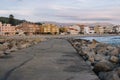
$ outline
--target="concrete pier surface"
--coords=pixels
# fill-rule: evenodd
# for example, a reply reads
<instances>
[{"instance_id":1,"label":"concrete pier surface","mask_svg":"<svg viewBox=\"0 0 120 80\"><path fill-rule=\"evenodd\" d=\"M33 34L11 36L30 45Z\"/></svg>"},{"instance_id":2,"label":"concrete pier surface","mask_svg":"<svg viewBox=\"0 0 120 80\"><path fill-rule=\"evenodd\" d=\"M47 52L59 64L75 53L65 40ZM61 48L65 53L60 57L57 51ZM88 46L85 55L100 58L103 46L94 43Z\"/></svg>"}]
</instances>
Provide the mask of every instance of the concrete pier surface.
<instances>
[{"instance_id":1,"label":"concrete pier surface","mask_svg":"<svg viewBox=\"0 0 120 80\"><path fill-rule=\"evenodd\" d=\"M0 80L99 80L98 78L91 69L85 62L76 52L74 48L70 45L70 43L65 40L61 39L51 39L33 46L26 49L20 50L11 54L13 56L6 58L0 59Z\"/></svg>"}]
</instances>

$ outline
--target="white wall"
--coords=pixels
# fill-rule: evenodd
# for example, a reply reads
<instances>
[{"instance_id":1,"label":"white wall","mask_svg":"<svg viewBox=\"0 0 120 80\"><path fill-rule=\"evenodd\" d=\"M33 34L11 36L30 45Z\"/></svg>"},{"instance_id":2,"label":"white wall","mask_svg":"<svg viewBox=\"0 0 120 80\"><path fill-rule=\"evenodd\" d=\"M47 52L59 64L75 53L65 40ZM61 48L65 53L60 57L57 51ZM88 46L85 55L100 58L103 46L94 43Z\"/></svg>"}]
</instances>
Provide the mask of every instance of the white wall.
<instances>
[{"instance_id":1,"label":"white wall","mask_svg":"<svg viewBox=\"0 0 120 80\"><path fill-rule=\"evenodd\" d=\"M79 34L80 30L80 27L76 25L72 25L74 26L70 26L68 29L68 32L71 34Z\"/></svg>"}]
</instances>

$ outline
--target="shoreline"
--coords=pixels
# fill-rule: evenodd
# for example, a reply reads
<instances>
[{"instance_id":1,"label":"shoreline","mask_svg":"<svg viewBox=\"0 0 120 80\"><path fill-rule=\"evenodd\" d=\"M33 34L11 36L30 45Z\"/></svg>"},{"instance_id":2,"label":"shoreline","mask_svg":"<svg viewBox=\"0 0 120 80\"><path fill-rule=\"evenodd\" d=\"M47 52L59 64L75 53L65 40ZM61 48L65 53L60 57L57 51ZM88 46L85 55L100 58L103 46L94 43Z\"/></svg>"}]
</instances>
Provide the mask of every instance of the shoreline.
<instances>
[{"instance_id":1,"label":"shoreline","mask_svg":"<svg viewBox=\"0 0 120 80\"><path fill-rule=\"evenodd\" d=\"M120 36L120 34L116 35L118 34L106 34L100 35L96 34L84 35L80 35L82 34L78 35L37 35L23 36L1 36L1 38L9 38L7 39L14 38L19 38L17 39L22 38L69 38L82 37L100 37L113 36Z\"/></svg>"}]
</instances>

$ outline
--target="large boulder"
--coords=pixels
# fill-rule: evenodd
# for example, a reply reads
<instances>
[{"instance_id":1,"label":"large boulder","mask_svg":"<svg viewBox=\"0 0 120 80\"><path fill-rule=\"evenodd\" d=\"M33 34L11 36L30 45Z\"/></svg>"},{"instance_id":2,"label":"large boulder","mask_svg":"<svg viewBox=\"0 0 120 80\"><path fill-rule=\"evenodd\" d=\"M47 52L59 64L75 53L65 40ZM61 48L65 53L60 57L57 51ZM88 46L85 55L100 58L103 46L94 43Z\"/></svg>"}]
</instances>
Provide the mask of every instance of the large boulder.
<instances>
[{"instance_id":1,"label":"large boulder","mask_svg":"<svg viewBox=\"0 0 120 80\"><path fill-rule=\"evenodd\" d=\"M97 73L103 71L109 71L113 70L114 66L113 64L108 61L99 61L101 62L97 62L94 66L93 72L94 71Z\"/></svg>"},{"instance_id":2,"label":"large boulder","mask_svg":"<svg viewBox=\"0 0 120 80\"><path fill-rule=\"evenodd\" d=\"M118 75L120 78L120 67L118 67L115 69L114 70Z\"/></svg>"},{"instance_id":3,"label":"large boulder","mask_svg":"<svg viewBox=\"0 0 120 80\"><path fill-rule=\"evenodd\" d=\"M100 54L96 54L94 58L96 62L102 61L106 59L104 55Z\"/></svg>"},{"instance_id":4,"label":"large boulder","mask_svg":"<svg viewBox=\"0 0 120 80\"><path fill-rule=\"evenodd\" d=\"M91 63L94 63L95 59L95 52L92 50L91 50L87 53L88 59Z\"/></svg>"},{"instance_id":5,"label":"large boulder","mask_svg":"<svg viewBox=\"0 0 120 80\"><path fill-rule=\"evenodd\" d=\"M32 45L29 43L23 43L25 44L20 44L17 46L19 50L20 49L26 48Z\"/></svg>"},{"instance_id":6,"label":"large boulder","mask_svg":"<svg viewBox=\"0 0 120 80\"><path fill-rule=\"evenodd\" d=\"M115 56L110 56L109 61L110 61L114 63L119 63L119 58Z\"/></svg>"},{"instance_id":7,"label":"large boulder","mask_svg":"<svg viewBox=\"0 0 120 80\"><path fill-rule=\"evenodd\" d=\"M10 44L6 43L4 44L0 44L0 51L3 51L9 48L8 45Z\"/></svg>"},{"instance_id":8,"label":"large boulder","mask_svg":"<svg viewBox=\"0 0 120 80\"><path fill-rule=\"evenodd\" d=\"M116 72L115 71L111 71L109 72L100 72L99 75L100 79L103 80L120 80L120 78Z\"/></svg>"},{"instance_id":9,"label":"large boulder","mask_svg":"<svg viewBox=\"0 0 120 80\"><path fill-rule=\"evenodd\" d=\"M92 50L94 48L99 44L101 43L99 42L94 39L93 40L91 44L89 44L89 46Z\"/></svg>"},{"instance_id":10,"label":"large boulder","mask_svg":"<svg viewBox=\"0 0 120 80\"><path fill-rule=\"evenodd\" d=\"M114 49L110 51L109 50L109 55L116 56L118 56L120 52L119 53L119 48L115 47L114 48Z\"/></svg>"},{"instance_id":11,"label":"large boulder","mask_svg":"<svg viewBox=\"0 0 120 80\"><path fill-rule=\"evenodd\" d=\"M80 55L85 56L83 55L87 55L89 53L91 49L88 47L84 45L83 47L82 45L80 49L81 51Z\"/></svg>"}]
</instances>

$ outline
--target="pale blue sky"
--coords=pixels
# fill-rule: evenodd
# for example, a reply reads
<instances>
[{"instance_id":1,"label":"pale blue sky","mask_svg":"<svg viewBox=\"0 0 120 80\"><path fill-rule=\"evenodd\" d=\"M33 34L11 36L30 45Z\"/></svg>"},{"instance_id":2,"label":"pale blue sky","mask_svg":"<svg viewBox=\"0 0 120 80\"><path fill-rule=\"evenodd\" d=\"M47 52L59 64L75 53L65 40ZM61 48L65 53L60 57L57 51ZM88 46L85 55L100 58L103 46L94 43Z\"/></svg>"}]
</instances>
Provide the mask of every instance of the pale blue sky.
<instances>
[{"instance_id":1,"label":"pale blue sky","mask_svg":"<svg viewBox=\"0 0 120 80\"><path fill-rule=\"evenodd\" d=\"M31 21L48 21L65 22L77 22L81 23L84 22L86 23L91 22L105 22L118 23L116 24L120 23L120 0L0 0L0 16L9 16L9 14L12 14L16 17L14 18L25 19Z\"/></svg>"}]
</instances>

